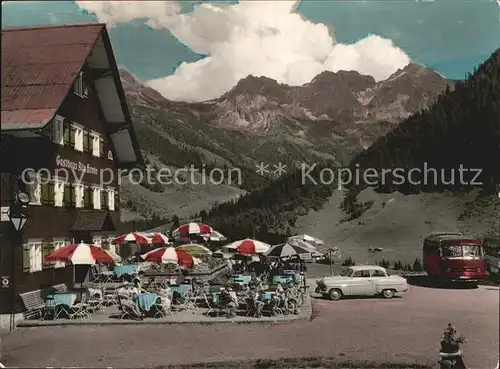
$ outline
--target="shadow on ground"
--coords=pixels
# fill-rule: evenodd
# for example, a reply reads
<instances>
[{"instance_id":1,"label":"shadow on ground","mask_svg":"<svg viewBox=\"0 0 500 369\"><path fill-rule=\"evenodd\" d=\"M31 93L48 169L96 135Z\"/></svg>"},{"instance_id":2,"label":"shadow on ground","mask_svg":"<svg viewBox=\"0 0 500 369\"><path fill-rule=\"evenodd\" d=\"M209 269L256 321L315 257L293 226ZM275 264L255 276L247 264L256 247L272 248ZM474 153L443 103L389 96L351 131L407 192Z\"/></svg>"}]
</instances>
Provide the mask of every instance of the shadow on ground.
<instances>
[{"instance_id":1,"label":"shadow on ground","mask_svg":"<svg viewBox=\"0 0 500 369\"><path fill-rule=\"evenodd\" d=\"M406 369L431 369L434 367L412 363L382 363L360 362L344 361L334 358L312 357L307 358L268 360L242 361L227 362L205 363L174 366L163 366L155 367L155 369L179 369L206 368L229 369L294 369L307 369L311 368L320 369Z\"/></svg>"},{"instance_id":2,"label":"shadow on ground","mask_svg":"<svg viewBox=\"0 0 500 369\"><path fill-rule=\"evenodd\" d=\"M465 289L477 289L478 285L474 283L468 282L453 282L455 283L449 282L441 281L431 278L427 276L410 276L406 277L408 284L421 287L440 289L462 290Z\"/></svg>"}]
</instances>

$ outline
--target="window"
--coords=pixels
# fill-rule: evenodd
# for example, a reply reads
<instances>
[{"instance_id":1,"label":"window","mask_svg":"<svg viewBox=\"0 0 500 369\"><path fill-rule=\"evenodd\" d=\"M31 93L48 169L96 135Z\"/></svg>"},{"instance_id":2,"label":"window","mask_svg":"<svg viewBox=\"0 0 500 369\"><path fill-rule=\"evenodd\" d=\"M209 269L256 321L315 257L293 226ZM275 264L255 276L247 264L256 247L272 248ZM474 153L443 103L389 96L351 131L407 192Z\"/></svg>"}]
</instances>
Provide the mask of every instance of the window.
<instances>
[{"instance_id":1,"label":"window","mask_svg":"<svg viewBox=\"0 0 500 369\"><path fill-rule=\"evenodd\" d=\"M63 181L62 180L56 179L54 182L54 206L58 207L62 207L64 203L64 193L65 185Z\"/></svg>"},{"instance_id":2,"label":"window","mask_svg":"<svg viewBox=\"0 0 500 369\"><path fill-rule=\"evenodd\" d=\"M73 146L75 150L83 152L84 148L83 144L84 142L83 135L84 137L84 131L83 127L73 122L72 126L72 130L73 142Z\"/></svg>"},{"instance_id":3,"label":"window","mask_svg":"<svg viewBox=\"0 0 500 369\"><path fill-rule=\"evenodd\" d=\"M119 195L116 191L114 194L114 203L113 210L119 210L120 206L120 200ZM111 211L111 206L110 209Z\"/></svg>"},{"instance_id":4,"label":"window","mask_svg":"<svg viewBox=\"0 0 500 369\"><path fill-rule=\"evenodd\" d=\"M40 205L41 203L41 189L40 178L37 176L33 175L28 178L28 179L31 183L27 183L27 190L30 197L30 204L33 205Z\"/></svg>"},{"instance_id":5,"label":"window","mask_svg":"<svg viewBox=\"0 0 500 369\"><path fill-rule=\"evenodd\" d=\"M95 132L91 132L90 137L91 135L91 143L92 151L92 155L96 157L100 157L101 155L102 150L101 149L101 140L99 134Z\"/></svg>"},{"instance_id":6,"label":"window","mask_svg":"<svg viewBox=\"0 0 500 369\"><path fill-rule=\"evenodd\" d=\"M28 244L23 245L23 271L31 273L43 270L42 261L42 240L28 240Z\"/></svg>"},{"instance_id":7,"label":"window","mask_svg":"<svg viewBox=\"0 0 500 369\"><path fill-rule=\"evenodd\" d=\"M69 208L69 207L73 207L75 206L74 185L69 183L65 183L64 187L63 206Z\"/></svg>"},{"instance_id":8,"label":"window","mask_svg":"<svg viewBox=\"0 0 500 369\"><path fill-rule=\"evenodd\" d=\"M83 130L83 151L86 152L90 152L91 143L91 139L90 132L86 130Z\"/></svg>"},{"instance_id":9,"label":"window","mask_svg":"<svg viewBox=\"0 0 500 369\"><path fill-rule=\"evenodd\" d=\"M107 197L108 203L108 210L114 211L115 209L115 196L116 194L114 189L113 188L109 188L107 191L108 195Z\"/></svg>"},{"instance_id":10,"label":"window","mask_svg":"<svg viewBox=\"0 0 500 369\"><path fill-rule=\"evenodd\" d=\"M364 278L370 277L370 271L368 270L358 270L354 272L353 277Z\"/></svg>"},{"instance_id":11,"label":"window","mask_svg":"<svg viewBox=\"0 0 500 369\"><path fill-rule=\"evenodd\" d=\"M108 190L101 189L101 209L108 210L109 210L109 198Z\"/></svg>"},{"instance_id":12,"label":"window","mask_svg":"<svg viewBox=\"0 0 500 369\"><path fill-rule=\"evenodd\" d=\"M55 264L55 262L51 261L46 261L44 258L55 250L54 244L51 242L43 242L41 246L42 252L42 268L45 269L52 268Z\"/></svg>"},{"instance_id":13,"label":"window","mask_svg":"<svg viewBox=\"0 0 500 369\"><path fill-rule=\"evenodd\" d=\"M65 119L63 125L63 142L65 146L69 146L70 147L74 146L74 135L73 137L73 141L71 140L72 132L72 128L71 124L68 119Z\"/></svg>"},{"instance_id":14,"label":"window","mask_svg":"<svg viewBox=\"0 0 500 369\"><path fill-rule=\"evenodd\" d=\"M61 145L65 144L64 143L64 118L58 115L57 114L53 121L53 141L58 144Z\"/></svg>"},{"instance_id":15,"label":"window","mask_svg":"<svg viewBox=\"0 0 500 369\"><path fill-rule=\"evenodd\" d=\"M98 155L102 158L104 158L104 139L101 137L99 140L99 151L100 155Z\"/></svg>"},{"instance_id":16,"label":"window","mask_svg":"<svg viewBox=\"0 0 500 369\"><path fill-rule=\"evenodd\" d=\"M93 201L92 192L92 188L88 186L87 185L84 189L83 207L86 209L92 209L93 207Z\"/></svg>"},{"instance_id":17,"label":"window","mask_svg":"<svg viewBox=\"0 0 500 369\"><path fill-rule=\"evenodd\" d=\"M372 270L371 272L371 276L374 277L384 277L386 276L384 272L380 270Z\"/></svg>"},{"instance_id":18,"label":"window","mask_svg":"<svg viewBox=\"0 0 500 369\"><path fill-rule=\"evenodd\" d=\"M110 242L112 239L107 236L103 236L101 244L101 246L104 250L109 251L110 249Z\"/></svg>"},{"instance_id":19,"label":"window","mask_svg":"<svg viewBox=\"0 0 500 369\"><path fill-rule=\"evenodd\" d=\"M101 188L99 187L94 187L92 188L93 194L93 209L101 209Z\"/></svg>"},{"instance_id":20,"label":"window","mask_svg":"<svg viewBox=\"0 0 500 369\"><path fill-rule=\"evenodd\" d=\"M41 185L41 201L42 205L54 205L54 198L55 200L54 191L54 183L51 181L44 180L44 181Z\"/></svg>"},{"instance_id":21,"label":"window","mask_svg":"<svg viewBox=\"0 0 500 369\"><path fill-rule=\"evenodd\" d=\"M67 241L64 239L54 239L53 243L54 247L54 250L56 250L64 246L65 246ZM56 261L54 264L54 268L60 268L65 267L66 263L61 261Z\"/></svg>"},{"instance_id":22,"label":"window","mask_svg":"<svg viewBox=\"0 0 500 369\"><path fill-rule=\"evenodd\" d=\"M102 247L102 237L98 235L99 236L94 236L92 242L93 245L97 246Z\"/></svg>"},{"instance_id":23,"label":"window","mask_svg":"<svg viewBox=\"0 0 500 369\"><path fill-rule=\"evenodd\" d=\"M74 205L76 208L80 208L84 207L84 185L80 183L74 183L73 186L72 196Z\"/></svg>"},{"instance_id":24,"label":"window","mask_svg":"<svg viewBox=\"0 0 500 369\"><path fill-rule=\"evenodd\" d=\"M80 72L74 83L73 90L76 95L84 98L88 97L88 86L84 79L84 73Z\"/></svg>"}]
</instances>

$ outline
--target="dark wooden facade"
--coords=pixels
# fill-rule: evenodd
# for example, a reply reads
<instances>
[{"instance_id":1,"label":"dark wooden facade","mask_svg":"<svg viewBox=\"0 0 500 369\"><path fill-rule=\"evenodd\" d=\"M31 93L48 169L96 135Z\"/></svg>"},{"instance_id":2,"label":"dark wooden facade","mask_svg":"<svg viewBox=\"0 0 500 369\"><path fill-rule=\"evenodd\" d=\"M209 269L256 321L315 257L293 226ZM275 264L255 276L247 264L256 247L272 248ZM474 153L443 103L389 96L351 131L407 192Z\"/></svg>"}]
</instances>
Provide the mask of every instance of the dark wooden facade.
<instances>
[{"instance_id":1,"label":"dark wooden facade","mask_svg":"<svg viewBox=\"0 0 500 369\"><path fill-rule=\"evenodd\" d=\"M94 235L118 234L120 221L119 202L115 201L115 211L101 210L88 210L72 207L57 207L49 205L30 205L28 212L28 220L22 232L22 241L10 222L1 222L0 251L0 276L11 276L14 282L13 288L0 290L0 314L12 311L13 295L40 289L41 287L63 283L71 285L74 277L72 266L60 268L49 267L40 271L31 273L23 271L23 244L30 239L41 239L49 241L55 238L79 242L91 242ZM9 206L16 191L26 189L20 176L24 169L31 168L36 171L44 167L52 173L59 168L57 162L63 159L89 166L98 170L97 174L87 172L82 178L85 184L99 184L103 180L108 186L113 187L118 195L118 165L114 158L114 148L107 134L105 121L95 89L91 81L87 81L90 87L87 99L79 96L70 91L58 111L59 115L100 134L104 139L103 147L104 157L94 157L91 152L80 152L71 147L59 145L52 140L52 123L47 126L38 138L20 138L10 135L2 135L0 148L1 184L1 207ZM84 214L88 218L105 219L99 229L91 229L75 230L75 222ZM113 182L109 181L109 174L113 174ZM82 172L74 171L78 176ZM22 309L17 300L18 309ZM74 177L68 180L73 183ZM101 179L99 173L104 173ZM107 156L111 150L111 156Z\"/></svg>"}]
</instances>

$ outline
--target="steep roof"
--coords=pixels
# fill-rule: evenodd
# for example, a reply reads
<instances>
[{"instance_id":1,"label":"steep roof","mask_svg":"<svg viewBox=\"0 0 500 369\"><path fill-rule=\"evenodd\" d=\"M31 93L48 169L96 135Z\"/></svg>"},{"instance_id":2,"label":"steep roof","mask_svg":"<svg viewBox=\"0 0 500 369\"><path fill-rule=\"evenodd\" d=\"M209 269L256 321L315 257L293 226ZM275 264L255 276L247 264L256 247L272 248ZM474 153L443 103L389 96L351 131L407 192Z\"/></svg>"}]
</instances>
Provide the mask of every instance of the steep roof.
<instances>
[{"instance_id":1,"label":"steep roof","mask_svg":"<svg viewBox=\"0 0 500 369\"><path fill-rule=\"evenodd\" d=\"M130 165L143 162L138 146L117 68L108 33L104 24L92 23L2 30L2 62L1 127L3 131L40 130L52 120L60 106L71 89L76 78L86 62L91 70L100 76L94 80L98 97L107 123L108 132L115 147L117 159L120 163Z\"/></svg>"}]
</instances>

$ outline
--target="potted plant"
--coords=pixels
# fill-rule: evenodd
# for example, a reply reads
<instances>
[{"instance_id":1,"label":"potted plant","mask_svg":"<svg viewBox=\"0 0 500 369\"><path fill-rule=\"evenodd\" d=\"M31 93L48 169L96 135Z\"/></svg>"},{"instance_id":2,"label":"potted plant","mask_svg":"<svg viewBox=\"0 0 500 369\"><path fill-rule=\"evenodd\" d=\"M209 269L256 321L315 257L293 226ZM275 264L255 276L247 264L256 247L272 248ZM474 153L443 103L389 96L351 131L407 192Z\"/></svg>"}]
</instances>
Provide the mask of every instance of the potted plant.
<instances>
[{"instance_id":1,"label":"potted plant","mask_svg":"<svg viewBox=\"0 0 500 369\"><path fill-rule=\"evenodd\" d=\"M441 352L450 354L459 353L460 349L459 345L466 342L465 338L462 334L458 337L456 336L457 332L453 325L449 323L442 336L441 343Z\"/></svg>"}]
</instances>

